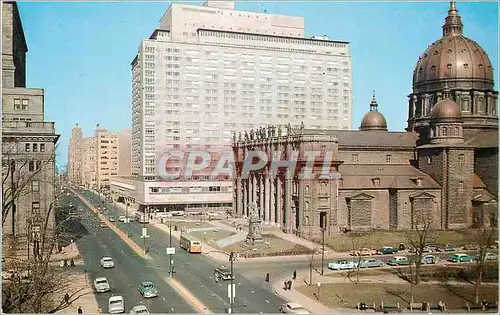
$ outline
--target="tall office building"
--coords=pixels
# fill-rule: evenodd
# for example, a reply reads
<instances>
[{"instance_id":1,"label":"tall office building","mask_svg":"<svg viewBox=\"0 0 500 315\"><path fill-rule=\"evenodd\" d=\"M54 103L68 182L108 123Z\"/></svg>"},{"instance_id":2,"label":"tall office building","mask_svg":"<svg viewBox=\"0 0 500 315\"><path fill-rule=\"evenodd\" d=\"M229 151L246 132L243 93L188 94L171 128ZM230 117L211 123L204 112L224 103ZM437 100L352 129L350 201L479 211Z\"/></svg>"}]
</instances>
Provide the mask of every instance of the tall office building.
<instances>
[{"instance_id":1,"label":"tall office building","mask_svg":"<svg viewBox=\"0 0 500 315\"><path fill-rule=\"evenodd\" d=\"M118 146L119 150L118 157L118 176L131 176L131 160L132 138L132 129L126 129L118 133Z\"/></svg>"},{"instance_id":2,"label":"tall office building","mask_svg":"<svg viewBox=\"0 0 500 315\"><path fill-rule=\"evenodd\" d=\"M143 205L161 205L167 202L167 198L158 197L157 191L163 191L166 196L172 188L177 192L180 187L171 187L166 183L151 184L158 180L156 164L160 156L167 150L183 147L210 150L216 148L230 150L231 134L264 126L290 124L297 128L302 122L310 129L351 129L352 85L352 69L348 43L329 40L326 36L305 38L305 18L261 13L236 11L232 1L208 1L202 6L173 3L161 19L159 26L148 39L143 40L132 63L132 173L137 181L147 181L139 184L145 191L133 192L140 197L138 202ZM223 194L216 202L232 203L232 194ZM214 182L211 186L223 186L220 191L230 192L230 185ZM193 195L192 188L200 186L185 184L184 193ZM197 202L211 203L210 198L196 197ZM148 194L155 194L155 201L148 202Z\"/></svg>"},{"instance_id":3,"label":"tall office building","mask_svg":"<svg viewBox=\"0 0 500 315\"><path fill-rule=\"evenodd\" d=\"M72 130L72 135L69 141L68 160L68 167L67 165L68 173L68 179L70 183L78 185L82 185L82 172L83 174L82 165L83 160L82 155L82 145L83 135L82 130L77 124Z\"/></svg>"},{"instance_id":4,"label":"tall office building","mask_svg":"<svg viewBox=\"0 0 500 315\"><path fill-rule=\"evenodd\" d=\"M72 137L69 142L68 178L70 182L90 188L104 190L108 190L109 186L110 178L118 175L120 167L125 174L130 173L130 144L126 145L128 137L128 143L130 143L130 130L128 129L119 133L113 133L98 125L94 131L94 136L90 137L83 137L82 129L77 126L72 131ZM120 146L120 143L125 143L123 150ZM124 161L120 162L123 157Z\"/></svg>"},{"instance_id":5,"label":"tall office building","mask_svg":"<svg viewBox=\"0 0 500 315\"><path fill-rule=\"evenodd\" d=\"M45 122L44 89L26 87L26 54L28 50L25 38L20 16L16 2L2 2L2 171L4 180L2 184L2 203L4 214L7 213L2 229L4 244L9 240L15 240L18 246L28 245L27 240L39 240L40 233L46 225L49 230L55 226L55 211L53 211L55 196L55 147L59 137L55 129L55 122Z\"/></svg>"}]
</instances>

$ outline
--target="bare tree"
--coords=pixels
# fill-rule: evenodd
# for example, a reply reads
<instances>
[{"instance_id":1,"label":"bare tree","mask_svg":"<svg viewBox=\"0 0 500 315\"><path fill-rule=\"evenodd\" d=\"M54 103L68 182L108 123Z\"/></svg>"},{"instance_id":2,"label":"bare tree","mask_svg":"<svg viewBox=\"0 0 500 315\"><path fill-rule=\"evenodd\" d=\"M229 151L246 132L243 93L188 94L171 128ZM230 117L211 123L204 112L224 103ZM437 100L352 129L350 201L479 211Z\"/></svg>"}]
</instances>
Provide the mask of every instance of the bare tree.
<instances>
[{"instance_id":1,"label":"bare tree","mask_svg":"<svg viewBox=\"0 0 500 315\"><path fill-rule=\"evenodd\" d=\"M354 269L348 270L347 274L346 275L349 280L352 281L351 278L353 272L356 272L356 279L354 283L358 284L359 282L360 273L361 253L362 246L360 240L356 237L360 235L356 233L353 233L351 238L352 250L351 254L353 257L352 261L356 263L358 265L355 265Z\"/></svg>"},{"instance_id":2,"label":"bare tree","mask_svg":"<svg viewBox=\"0 0 500 315\"><path fill-rule=\"evenodd\" d=\"M42 223L37 229L28 226L28 251L33 254L26 257L18 258L14 255L4 255L4 269L10 270L8 279L3 282L2 292L3 296L2 307L4 312L14 312L53 313L65 308L82 296L86 285L79 288L72 286L75 278L71 268L62 270L57 264L55 254L58 250L58 241L63 238L70 237L71 231L68 223L84 219L88 212L80 213L71 213L62 217L55 225L50 223L56 211L61 211L56 198L50 205L48 210L43 214ZM66 293L70 296L68 300L62 298ZM32 251L29 250L30 244Z\"/></svg>"},{"instance_id":3,"label":"bare tree","mask_svg":"<svg viewBox=\"0 0 500 315\"><path fill-rule=\"evenodd\" d=\"M488 249L492 246L495 240L495 236L499 234L496 229L492 228L488 229L487 227L482 226L475 231L474 236L478 247L477 251L476 264L476 270L475 293L475 302L479 304L480 296L480 291L482 283L483 274L485 269L486 263L486 258Z\"/></svg>"},{"instance_id":4,"label":"bare tree","mask_svg":"<svg viewBox=\"0 0 500 315\"><path fill-rule=\"evenodd\" d=\"M28 154L19 153L19 147L18 142L4 142L2 145L2 228L9 214L12 216L12 231L14 231L16 206L16 202L22 197L32 192L31 185L35 179L39 177L38 174L42 172L46 166L55 163L55 154L57 146L49 152L37 154L36 159L32 159L35 157Z\"/></svg>"},{"instance_id":5,"label":"bare tree","mask_svg":"<svg viewBox=\"0 0 500 315\"><path fill-rule=\"evenodd\" d=\"M410 248L414 253L414 259L411 258L410 265L415 264L415 277L411 276L411 282L415 284L419 284L421 280L421 271L423 251L427 244L436 242L439 233L434 228L434 220L432 211L427 211L424 210L418 211L412 214L411 223L411 229L405 231L405 236Z\"/></svg>"}]
</instances>

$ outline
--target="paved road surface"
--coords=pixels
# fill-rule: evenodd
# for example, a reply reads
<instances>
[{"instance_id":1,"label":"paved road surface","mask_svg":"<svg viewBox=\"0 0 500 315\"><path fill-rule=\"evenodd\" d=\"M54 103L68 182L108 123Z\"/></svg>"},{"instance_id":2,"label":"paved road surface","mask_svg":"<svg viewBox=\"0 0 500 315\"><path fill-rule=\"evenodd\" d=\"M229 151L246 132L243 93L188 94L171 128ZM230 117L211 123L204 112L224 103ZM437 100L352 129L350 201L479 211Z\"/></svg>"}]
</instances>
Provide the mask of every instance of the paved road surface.
<instances>
[{"instance_id":1,"label":"paved road surface","mask_svg":"<svg viewBox=\"0 0 500 315\"><path fill-rule=\"evenodd\" d=\"M145 265L144 260L136 255L133 250L110 229L100 228L98 219L78 198L71 196L66 196L66 200L77 206L82 206L84 211L90 212L82 222L90 233L77 240L77 245L84 260L87 275L91 281L98 277L105 276L110 283L111 292L95 294L100 308L106 313L108 309L108 298L113 295L123 295L125 302L125 312L128 313L134 305L145 304L151 313L192 313L197 312L175 292L162 278L162 272L151 266ZM146 280L152 280L156 285L159 292L159 297L145 300L139 293L137 287L139 283ZM100 259L105 256L111 256L115 261L115 268L109 269L103 269L100 265ZM96 312L96 310L84 310L88 312Z\"/></svg>"},{"instance_id":2,"label":"paved road surface","mask_svg":"<svg viewBox=\"0 0 500 315\"><path fill-rule=\"evenodd\" d=\"M227 294L229 281L216 283L213 277L213 269L221 265L203 256L190 254L179 248L179 241L172 237L172 245L177 248L176 253L173 258L175 273L174 277L186 288L212 311L222 314L228 306L229 300ZM271 287L263 281L257 281L243 277L236 264L235 271L235 278L236 290L234 308L235 313L278 313L280 305L286 302L275 294ZM152 260L148 261L155 270L164 277L168 277L169 262L165 252L169 241L167 233L151 226L147 225L150 238L146 240ZM143 239L140 238L142 225L135 221L127 225L132 238L138 245L143 246ZM106 205L108 214L117 217L122 214L114 210L112 206ZM84 192L84 196L95 202L99 199L90 192ZM119 227L124 228L127 224L116 222Z\"/></svg>"}]
</instances>

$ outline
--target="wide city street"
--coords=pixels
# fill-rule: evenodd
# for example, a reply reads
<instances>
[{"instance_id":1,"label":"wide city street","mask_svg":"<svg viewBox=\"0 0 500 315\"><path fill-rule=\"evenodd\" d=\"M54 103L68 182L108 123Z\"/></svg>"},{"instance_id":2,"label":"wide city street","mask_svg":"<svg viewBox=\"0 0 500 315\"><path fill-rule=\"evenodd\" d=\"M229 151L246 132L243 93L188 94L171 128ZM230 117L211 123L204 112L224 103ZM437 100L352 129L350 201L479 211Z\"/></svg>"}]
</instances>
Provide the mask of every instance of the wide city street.
<instances>
[{"instance_id":1,"label":"wide city street","mask_svg":"<svg viewBox=\"0 0 500 315\"><path fill-rule=\"evenodd\" d=\"M96 298L100 308L106 313L108 309L108 298L113 295L120 295L124 297L125 305L125 311L129 312L134 305L145 304L151 313L161 313L171 312L180 313L191 313L195 312L194 308L177 294L178 293L163 280L165 276L163 271L144 263L143 259L137 256L133 250L111 230L106 228L100 228L99 219L77 198L71 195L64 198L77 207L81 206L83 211L89 213L82 216L82 222L89 233L77 241L77 245L84 260L87 276L92 283L96 277L106 277L110 283L111 291L106 293L96 293ZM138 291L138 285L143 281L154 281L160 294L157 298L144 299ZM112 257L115 262L115 268L103 269L100 264L100 259L106 256ZM88 310L89 313L96 310Z\"/></svg>"},{"instance_id":2,"label":"wide city street","mask_svg":"<svg viewBox=\"0 0 500 315\"><path fill-rule=\"evenodd\" d=\"M179 241L172 237L172 246L176 248L176 253L173 257L174 265L174 277L210 310L214 312L224 312L229 307L228 288L229 281L225 282L216 282L213 276L213 269L221 264L200 255L190 254L183 250L179 249ZM146 260L133 256L133 251L127 247L127 251L123 248L127 246L123 241L119 242L121 246L113 248L111 254L122 255L126 252L127 261L125 268L128 274L134 274L134 286L138 285L139 281L150 280L159 286L160 292L168 292L159 285L163 283L168 286L165 281L169 274L169 262L166 252L169 242L168 234L147 224L149 238L145 241L151 259ZM235 264L235 288L234 312L245 313L278 313L280 305L286 302L275 294L269 284L265 283L263 277L259 279L245 278L238 269L238 264ZM123 229L128 228L131 237L139 246L144 246L144 241L140 237L143 225L136 222L126 223L114 222ZM104 231L96 232L95 238L99 238L99 243L106 243L108 247L118 242L118 237L111 230L103 228ZM156 311L168 312L173 308L176 312L183 312L183 308L179 305L171 305L168 301L172 300L169 294L160 294L159 300L165 295L168 300L164 310L159 309ZM79 191L89 201L97 206L100 198L91 192L80 189ZM116 219L123 213L106 203L106 213ZM140 297L136 288L132 288L138 300ZM88 251L89 247L81 248L83 252ZM80 201L78 205L85 206ZM107 237L112 233L114 237ZM140 274L149 276L145 278ZM99 268L98 258L96 263ZM155 311L152 307L150 311Z\"/></svg>"}]
</instances>

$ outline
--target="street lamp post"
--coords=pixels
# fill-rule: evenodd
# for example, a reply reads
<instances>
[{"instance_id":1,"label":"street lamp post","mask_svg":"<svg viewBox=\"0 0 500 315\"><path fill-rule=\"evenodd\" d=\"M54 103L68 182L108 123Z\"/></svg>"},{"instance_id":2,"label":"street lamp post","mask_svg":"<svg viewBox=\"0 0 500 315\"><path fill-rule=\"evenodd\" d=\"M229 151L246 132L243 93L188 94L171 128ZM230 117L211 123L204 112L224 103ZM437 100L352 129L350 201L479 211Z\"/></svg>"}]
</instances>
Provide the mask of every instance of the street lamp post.
<instances>
[{"instance_id":1,"label":"street lamp post","mask_svg":"<svg viewBox=\"0 0 500 315\"><path fill-rule=\"evenodd\" d=\"M325 229L323 226L322 231L322 247L321 264L321 275L324 275L324 261L325 243Z\"/></svg>"},{"instance_id":2,"label":"street lamp post","mask_svg":"<svg viewBox=\"0 0 500 315\"><path fill-rule=\"evenodd\" d=\"M234 290L233 292L234 281L233 264L234 260L235 252L231 252L230 255L229 259L230 261L230 272L231 276L230 283L230 295L229 293L230 299L230 313L234 313L233 304L234 306Z\"/></svg>"},{"instance_id":3,"label":"street lamp post","mask_svg":"<svg viewBox=\"0 0 500 315\"><path fill-rule=\"evenodd\" d=\"M172 245L172 222L170 219L169 226L169 246L171 249ZM169 257L170 265L169 269L170 277L173 277L173 269L172 258L172 254L170 254Z\"/></svg>"},{"instance_id":4,"label":"street lamp post","mask_svg":"<svg viewBox=\"0 0 500 315\"><path fill-rule=\"evenodd\" d=\"M147 231L146 233L144 232L146 228L146 221L148 213L148 208L147 206L144 210L143 228L143 232L144 246L144 254L147 254L146 241Z\"/></svg>"}]
</instances>

